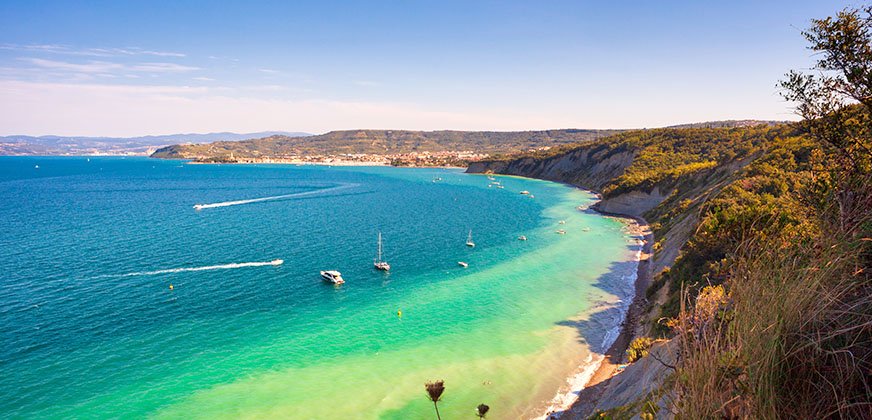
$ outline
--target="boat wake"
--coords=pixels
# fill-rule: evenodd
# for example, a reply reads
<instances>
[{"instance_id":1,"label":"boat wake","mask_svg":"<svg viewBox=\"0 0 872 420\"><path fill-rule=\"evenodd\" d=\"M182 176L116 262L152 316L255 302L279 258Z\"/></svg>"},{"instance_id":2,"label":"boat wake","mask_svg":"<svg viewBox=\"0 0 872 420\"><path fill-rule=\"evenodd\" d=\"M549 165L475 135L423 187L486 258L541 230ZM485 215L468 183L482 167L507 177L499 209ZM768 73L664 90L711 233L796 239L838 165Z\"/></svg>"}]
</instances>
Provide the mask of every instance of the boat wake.
<instances>
[{"instance_id":1,"label":"boat wake","mask_svg":"<svg viewBox=\"0 0 872 420\"><path fill-rule=\"evenodd\" d=\"M346 189L358 186L360 184L344 184L336 186L310 191L283 195L249 199L222 202L205 204L196 204L192 207L196 210L233 206L275 200L311 196L339 190Z\"/></svg>"},{"instance_id":2,"label":"boat wake","mask_svg":"<svg viewBox=\"0 0 872 420\"><path fill-rule=\"evenodd\" d=\"M264 262L252 262L234 263L218 265L195 267L188 267L149 271L135 272L123 274L109 275L103 275L92 278L117 278L122 277L145 276L179 273L182 272L190 272L233 269L249 267L272 266L278 266L285 262L281 259Z\"/></svg>"}]
</instances>

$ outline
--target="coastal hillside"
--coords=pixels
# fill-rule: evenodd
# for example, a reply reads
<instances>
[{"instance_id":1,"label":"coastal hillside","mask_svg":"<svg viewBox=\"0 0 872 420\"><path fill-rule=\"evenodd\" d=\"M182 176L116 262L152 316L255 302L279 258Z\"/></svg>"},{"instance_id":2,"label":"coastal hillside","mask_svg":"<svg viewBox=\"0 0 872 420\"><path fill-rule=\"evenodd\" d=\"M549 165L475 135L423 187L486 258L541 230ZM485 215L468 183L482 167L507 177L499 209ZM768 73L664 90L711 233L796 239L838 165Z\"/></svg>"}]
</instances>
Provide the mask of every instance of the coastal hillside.
<instances>
[{"instance_id":1,"label":"coastal hillside","mask_svg":"<svg viewBox=\"0 0 872 420\"><path fill-rule=\"evenodd\" d=\"M556 130L513 132L430 131L382 130L360 130L334 131L319 135L300 137L279 135L239 142L218 142L207 144L194 144L174 145L157 150L151 157L160 158L214 159L219 158L248 158L356 154L372 154L379 155L460 151L473 151L477 153L491 154L551 147L594 140L620 131L614 130L561 129Z\"/></svg>"},{"instance_id":2,"label":"coastal hillside","mask_svg":"<svg viewBox=\"0 0 872 420\"><path fill-rule=\"evenodd\" d=\"M792 254L791 244L808 243L811 251L827 227L827 222L809 211L809 205L823 206L830 191L818 184L826 168L840 169L834 159L839 153L817 141L806 124L783 124L736 128L673 128L631 131L586 144L551 151L472 163L468 172L508 174L564 182L600 192L603 199L595 206L599 211L647 219L653 233L652 256L649 261L650 281L636 286L645 293L637 297L624 331L645 349L658 339L683 338L677 341L688 347L685 334L698 328L686 325L698 300L707 300L707 311L725 310L736 303L764 305L758 295L778 300L773 292L763 293L763 278L777 273L760 273L765 269L785 270L789 257L801 258L815 266L815 252ZM607 398L601 399L583 395L571 412L582 419L595 409L618 416L640 412L644 407L681 413L718 412L717 400L709 401L710 406L688 405L683 407L678 403L696 402L698 390L679 387L692 385L664 381L674 372L656 363L658 374L639 385L618 376L586 391ZM780 313L772 309L771 316L797 320L796 312L810 301L793 293ZM829 238L828 246L853 248L846 266L861 267L856 250L863 249L862 242ZM741 294L733 278L739 274L761 280L744 284ZM742 404L751 405L762 393L760 389L743 396ZM701 349L681 347L685 358L694 361ZM868 120L868 111L852 108L853 119ZM785 360L769 360L769 369L781 369ZM750 367L735 359L737 373ZM795 288L814 296L823 290ZM765 254L776 269L756 258ZM777 277L785 281L791 274L781 271ZM730 315L741 320L750 313ZM784 291L785 283L772 289ZM821 265L821 271L837 276ZM709 370L725 369L706 365ZM868 222L868 215L857 217Z\"/></svg>"}]
</instances>

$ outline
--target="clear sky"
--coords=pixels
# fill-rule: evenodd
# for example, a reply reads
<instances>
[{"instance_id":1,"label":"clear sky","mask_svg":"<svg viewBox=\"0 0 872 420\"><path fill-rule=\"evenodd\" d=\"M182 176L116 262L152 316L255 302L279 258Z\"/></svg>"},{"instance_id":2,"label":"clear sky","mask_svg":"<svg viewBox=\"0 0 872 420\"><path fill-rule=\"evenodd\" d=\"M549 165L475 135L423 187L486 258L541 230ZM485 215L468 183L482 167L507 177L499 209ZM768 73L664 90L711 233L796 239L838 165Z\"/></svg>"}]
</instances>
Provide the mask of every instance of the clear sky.
<instances>
[{"instance_id":1,"label":"clear sky","mask_svg":"<svg viewBox=\"0 0 872 420\"><path fill-rule=\"evenodd\" d=\"M191 132L287 130L316 133L353 128L512 130L555 128L636 128L725 119L795 119L790 106L779 97L775 84L789 69L810 67L813 57L800 33L812 18L825 17L859 2L829 0L637 1L336 1L286 2L150 1L130 2L3 0L0 4L0 135L19 134L99 135L122 136Z\"/></svg>"}]
</instances>

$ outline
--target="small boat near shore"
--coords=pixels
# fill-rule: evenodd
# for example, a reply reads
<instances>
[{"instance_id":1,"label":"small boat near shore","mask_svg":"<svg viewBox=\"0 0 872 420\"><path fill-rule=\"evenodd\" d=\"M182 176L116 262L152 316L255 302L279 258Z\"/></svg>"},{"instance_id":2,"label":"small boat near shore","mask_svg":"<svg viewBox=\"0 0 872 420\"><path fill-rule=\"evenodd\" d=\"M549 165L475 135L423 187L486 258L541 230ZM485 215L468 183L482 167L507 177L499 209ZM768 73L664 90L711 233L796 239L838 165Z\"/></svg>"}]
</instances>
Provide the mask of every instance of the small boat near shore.
<instances>
[{"instance_id":1,"label":"small boat near shore","mask_svg":"<svg viewBox=\"0 0 872 420\"><path fill-rule=\"evenodd\" d=\"M468 238L466 242L466 246L473 248L476 246L474 242L473 243L472 232L470 229L468 236Z\"/></svg>"},{"instance_id":2,"label":"small boat near shore","mask_svg":"<svg viewBox=\"0 0 872 420\"><path fill-rule=\"evenodd\" d=\"M523 235L522 235L518 237L518 240L522 241L526 241L527 239L527 237Z\"/></svg>"},{"instance_id":3,"label":"small boat near shore","mask_svg":"<svg viewBox=\"0 0 872 420\"><path fill-rule=\"evenodd\" d=\"M566 234L566 231L562 229L556 231L557 234L562 234L560 235Z\"/></svg>"},{"instance_id":4,"label":"small boat near shore","mask_svg":"<svg viewBox=\"0 0 872 420\"><path fill-rule=\"evenodd\" d=\"M340 271L330 270L325 271L319 271L323 281L336 285L344 284L344 280L341 275Z\"/></svg>"},{"instance_id":5,"label":"small boat near shore","mask_svg":"<svg viewBox=\"0 0 872 420\"><path fill-rule=\"evenodd\" d=\"M529 191L525 190L519 192L521 193L519 194L524 195L529 195L530 193Z\"/></svg>"},{"instance_id":6,"label":"small boat near shore","mask_svg":"<svg viewBox=\"0 0 872 420\"><path fill-rule=\"evenodd\" d=\"M468 267L468 263L460 261L459 263L458 261L458 265L464 268L467 268Z\"/></svg>"}]
</instances>

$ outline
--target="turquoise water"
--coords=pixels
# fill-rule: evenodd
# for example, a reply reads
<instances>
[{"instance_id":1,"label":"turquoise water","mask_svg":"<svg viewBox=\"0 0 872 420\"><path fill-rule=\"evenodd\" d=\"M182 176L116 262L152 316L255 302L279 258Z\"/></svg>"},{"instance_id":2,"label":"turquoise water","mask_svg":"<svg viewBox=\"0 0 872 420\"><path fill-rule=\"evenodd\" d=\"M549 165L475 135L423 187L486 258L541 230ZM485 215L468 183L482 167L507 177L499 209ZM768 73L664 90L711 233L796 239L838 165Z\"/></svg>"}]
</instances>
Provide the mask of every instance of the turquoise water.
<instances>
[{"instance_id":1,"label":"turquoise water","mask_svg":"<svg viewBox=\"0 0 872 420\"><path fill-rule=\"evenodd\" d=\"M159 417L166 418L428 418L434 416L422 386L429 379L445 379L447 389L439 408L445 419L468 417L479 402L492 405L491 419L538 415L582 363L590 347L599 352L605 333L620 321L614 308L625 304L634 249L618 221L575 209L593 202L593 195L556 183L498 176L505 189L489 187L487 178L451 169L352 168L278 165L194 165L143 158L71 157L0 157L0 396L2 417L77 418ZM377 231L382 231L390 274L372 270ZM348 283L337 288L320 281L318 270L339 269ZM278 196L283 198L195 210L193 204L222 203ZM469 229L473 230L476 248L463 246ZM282 265L256 264L283 258ZM528 189L536 198L517 193Z\"/></svg>"}]
</instances>

